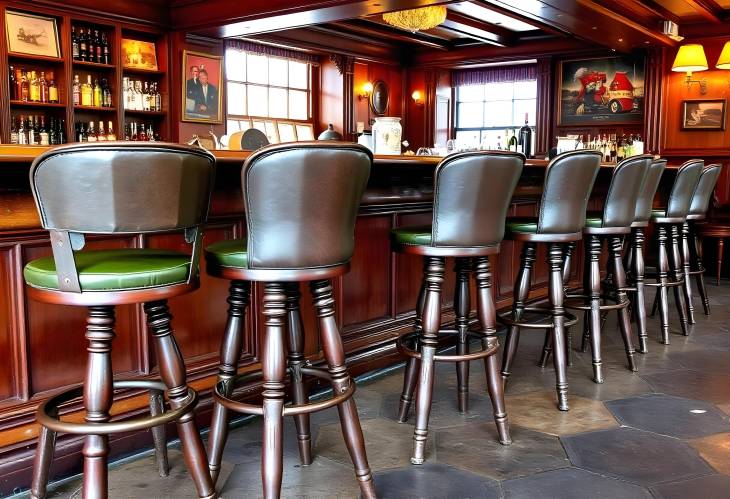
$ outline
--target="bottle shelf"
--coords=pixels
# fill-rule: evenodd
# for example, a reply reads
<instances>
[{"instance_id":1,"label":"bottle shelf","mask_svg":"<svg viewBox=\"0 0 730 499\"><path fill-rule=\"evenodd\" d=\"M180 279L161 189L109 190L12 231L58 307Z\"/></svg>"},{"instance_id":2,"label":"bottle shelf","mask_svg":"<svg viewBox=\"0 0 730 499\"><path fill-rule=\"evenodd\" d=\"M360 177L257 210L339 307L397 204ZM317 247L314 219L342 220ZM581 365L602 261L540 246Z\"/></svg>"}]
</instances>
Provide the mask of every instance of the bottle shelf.
<instances>
[{"instance_id":1,"label":"bottle shelf","mask_svg":"<svg viewBox=\"0 0 730 499\"><path fill-rule=\"evenodd\" d=\"M74 110L84 111L107 112L115 112L116 108L112 107L94 106L74 105Z\"/></svg>"},{"instance_id":2,"label":"bottle shelf","mask_svg":"<svg viewBox=\"0 0 730 499\"><path fill-rule=\"evenodd\" d=\"M163 111L152 111L136 110L126 109L124 110L125 114L135 115L150 116L165 116L167 112Z\"/></svg>"},{"instance_id":3,"label":"bottle shelf","mask_svg":"<svg viewBox=\"0 0 730 499\"><path fill-rule=\"evenodd\" d=\"M116 67L115 65L111 64L98 63L94 62L77 60L72 60L74 66L87 67L101 69L115 69Z\"/></svg>"},{"instance_id":4,"label":"bottle shelf","mask_svg":"<svg viewBox=\"0 0 730 499\"><path fill-rule=\"evenodd\" d=\"M34 108L65 108L67 104L59 103L47 103L27 101L11 100L10 102L11 106L25 107Z\"/></svg>"},{"instance_id":5,"label":"bottle shelf","mask_svg":"<svg viewBox=\"0 0 730 499\"><path fill-rule=\"evenodd\" d=\"M24 60L30 63L40 63L59 64L63 64L64 60L63 58L59 58L53 57L36 55L19 53L9 51L7 54L9 58L19 60Z\"/></svg>"},{"instance_id":6,"label":"bottle shelf","mask_svg":"<svg viewBox=\"0 0 730 499\"><path fill-rule=\"evenodd\" d=\"M138 68L123 67L123 73L127 74L139 75L162 76L165 74L162 70L153 70Z\"/></svg>"}]
</instances>

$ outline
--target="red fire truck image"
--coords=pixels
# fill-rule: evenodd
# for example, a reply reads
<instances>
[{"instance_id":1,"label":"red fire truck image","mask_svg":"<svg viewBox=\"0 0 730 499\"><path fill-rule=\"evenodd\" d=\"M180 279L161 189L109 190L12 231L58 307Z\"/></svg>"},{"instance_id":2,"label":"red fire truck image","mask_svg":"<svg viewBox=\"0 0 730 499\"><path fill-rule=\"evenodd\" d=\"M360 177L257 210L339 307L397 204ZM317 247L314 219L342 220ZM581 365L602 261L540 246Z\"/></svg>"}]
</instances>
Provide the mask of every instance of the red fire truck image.
<instances>
[{"instance_id":1,"label":"red fire truck image","mask_svg":"<svg viewBox=\"0 0 730 499\"><path fill-rule=\"evenodd\" d=\"M608 89L605 85L607 78L606 73L580 67L575 73L574 80L580 82L581 87L576 99L578 106L575 111L577 115L589 114L599 112L605 112L606 107L614 114L628 112L638 107L638 103L635 98L634 87L625 71L616 71Z\"/></svg>"}]
</instances>

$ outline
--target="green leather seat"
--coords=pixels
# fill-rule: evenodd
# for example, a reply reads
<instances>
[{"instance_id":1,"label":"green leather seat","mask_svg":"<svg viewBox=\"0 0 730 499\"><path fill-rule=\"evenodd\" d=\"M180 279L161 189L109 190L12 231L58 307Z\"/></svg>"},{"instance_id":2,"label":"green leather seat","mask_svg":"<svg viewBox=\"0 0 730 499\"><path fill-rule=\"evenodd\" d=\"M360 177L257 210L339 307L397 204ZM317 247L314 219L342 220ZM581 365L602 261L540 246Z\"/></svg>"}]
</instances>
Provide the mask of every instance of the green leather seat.
<instances>
[{"instance_id":1,"label":"green leather seat","mask_svg":"<svg viewBox=\"0 0 730 499\"><path fill-rule=\"evenodd\" d=\"M586 217L585 227L592 228L601 228L602 226L602 218L598 217Z\"/></svg>"},{"instance_id":2,"label":"green leather seat","mask_svg":"<svg viewBox=\"0 0 730 499\"><path fill-rule=\"evenodd\" d=\"M247 241L244 239L235 239L233 240L226 240L214 243L206 247L204 251L206 260L209 264L222 267L247 268Z\"/></svg>"},{"instance_id":3,"label":"green leather seat","mask_svg":"<svg viewBox=\"0 0 730 499\"><path fill-rule=\"evenodd\" d=\"M395 229L391 232L394 243L406 245L421 245L430 246L432 239L432 229L431 225L423 225L425 226L404 227Z\"/></svg>"},{"instance_id":4,"label":"green leather seat","mask_svg":"<svg viewBox=\"0 0 730 499\"><path fill-rule=\"evenodd\" d=\"M662 218L666 217L666 210L665 208L663 209L652 209L651 212L651 218Z\"/></svg>"},{"instance_id":5,"label":"green leather seat","mask_svg":"<svg viewBox=\"0 0 730 499\"><path fill-rule=\"evenodd\" d=\"M190 256L174 251L150 249L120 249L111 250L80 251L74 255L82 291L120 291L169 285L187 282L190 271ZM31 261L24 267L24 276L27 283L33 287L49 289L59 289L54 257L46 257Z\"/></svg>"},{"instance_id":6,"label":"green leather seat","mask_svg":"<svg viewBox=\"0 0 730 499\"><path fill-rule=\"evenodd\" d=\"M507 232L520 233L524 233L533 234L537 233L538 223L536 216L535 218L509 218L506 220L505 227Z\"/></svg>"}]
</instances>

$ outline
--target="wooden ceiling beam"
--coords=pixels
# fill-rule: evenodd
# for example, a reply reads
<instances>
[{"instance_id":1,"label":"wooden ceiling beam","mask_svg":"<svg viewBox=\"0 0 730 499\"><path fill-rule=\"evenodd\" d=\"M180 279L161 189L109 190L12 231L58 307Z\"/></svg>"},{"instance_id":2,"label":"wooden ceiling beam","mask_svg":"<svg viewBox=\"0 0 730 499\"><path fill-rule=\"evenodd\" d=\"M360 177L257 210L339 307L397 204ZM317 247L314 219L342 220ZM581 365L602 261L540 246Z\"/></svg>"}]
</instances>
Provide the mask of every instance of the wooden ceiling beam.
<instances>
[{"instance_id":1,"label":"wooden ceiling beam","mask_svg":"<svg viewBox=\"0 0 730 499\"><path fill-rule=\"evenodd\" d=\"M564 27L545 19L535 16L523 11L517 11L517 9L509 8L497 3L493 3L488 0L472 0L473 2L491 10L511 18L531 25L552 35L564 37L571 35Z\"/></svg>"},{"instance_id":2,"label":"wooden ceiling beam","mask_svg":"<svg viewBox=\"0 0 730 499\"><path fill-rule=\"evenodd\" d=\"M392 29L377 23L373 23L366 20L350 20L330 23L330 25L336 28L350 31L376 39L384 38L405 44L414 44L438 50L448 50L451 46L449 41L434 35L419 33L406 33L401 30Z\"/></svg>"},{"instance_id":3,"label":"wooden ceiling beam","mask_svg":"<svg viewBox=\"0 0 730 499\"><path fill-rule=\"evenodd\" d=\"M684 2L691 6L701 17L707 21L714 23L721 23L722 20L719 14L720 9L717 4L710 0L684 0Z\"/></svg>"},{"instance_id":4,"label":"wooden ceiling beam","mask_svg":"<svg viewBox=\"0 0 730 499\"><path fill-rule=\"evenodd\" d=\"M512 31L502 27L498 26L451 11L449 11L445 22L440 26L449 30L478 40L493 45L505 47L515 44L515 37Z\"/></svg>"}]
</instances>

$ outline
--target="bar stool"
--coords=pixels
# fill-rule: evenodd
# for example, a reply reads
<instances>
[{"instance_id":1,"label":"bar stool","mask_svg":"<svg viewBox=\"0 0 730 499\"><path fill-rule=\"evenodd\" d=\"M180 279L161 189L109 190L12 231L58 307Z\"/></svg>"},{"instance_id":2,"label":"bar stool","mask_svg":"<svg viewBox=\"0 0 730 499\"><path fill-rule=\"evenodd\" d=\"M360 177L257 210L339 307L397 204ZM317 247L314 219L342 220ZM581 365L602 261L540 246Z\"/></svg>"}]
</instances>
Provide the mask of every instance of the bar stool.
<instances>
[{"instance_id":1,"label":"bar stool","mask_svg":"<svg viewBox=\"0 0 730 499\"><path fill-rule=\"evenodd\" d=\"M56 395L39 406L36 417L41 429L35 458L31 497L44 498L57 433L85 434L84 454L83 494L86 499L107 497L107 463L110 434L153 428L176 421L187 465L200 498L213 498L215 492L205 461L205 451L192 413L198 396L186 383L185 366L173 333L167 299L196 290L200 284L198 259L203 224L206 220L214 175L215 158L203 150L170 144L132 144L115 143L74 145L55 148L41 155L33 162L30 172L31 185L43 228L49 230L53 256L30 261L23 270L30 299L47 303L88 307L86 337L89 343L86 375L84 385ZM154 339L160 373L163 382L143 380L113 380L111 345L114 338L115 305L143 303L149 331ZM126 249L81 251L85 243L84 234L155 233L184 230L186 241L192 245L191 255L168 250L130 248ZM162 413L159 404L153 404L153 416L109 423L114 390L122 388L166 390L171 410ZM83 396L85 423L62 421L58 418L59 405Z\"/></svg>"},{"instance_id":2,"label":"bar stool","mask_svg":"<svg viewBox=\"0 0 730 499\"><path fill-rule=\"evenodd\" d=\"M584 280L583 295L566 294L565 309L584 310L584 328L590 338L591 345L594 382L604 383L601 356L601 313L614 310L618 313L619 325L627 356L629 370L636 371L630 319L628 311L629 300L626 294L626 276L623 265L622 236L631 232L631 225L634 220L637 199L642 192L645 179L652 163L652 155L642 155L623 160L614 168L602 214L589 214L583 232L585 237ZM608 244L609 260L612 266L612 283L615 294L602 296L601 287L600 260L604 241Z\"/></svg>"},{"instance_id":3,"label":"bar stool","mask_svg":"<svg viewBox=\"0 0 730 499\"><path fill-rule=\"evenodd\" d=\"M337 405L347 448L352 458L362 494L367 498L376 497L353 393L356 387L347 370L341 338L335 315L332 279L347 272L354 247L354 226L361 198L366 186L373 157L368 149L356 144L332 141L314 141L267 146L253 153L243 165L242 182L248 238L219 242L205 248L207 271L214 276L231 280L228 321L222 345L218 380L214 392L215 404L209 439L209 468L215 480L218 475L227 433L228 411L263 416L262 480L264 498L279 498L283 469L283 416L294 415L297 428L302 464L311 463L311 442L308 414ZM265 326L261 356L262 372L236 376L238 360L241 356L244 312L249 301L250 281L263 282L263 310ZM299 314L299 282L309 281L328 369L310 367L302 357L304 337ZM330 381L335 392L331 398L309 404L303 384L304 374ZM230 398L235 387L262 377L263 381L263 406L240 402ZM285 406L285 376L288 372L292 383L294 404Z\"/></svg>"},{"instance_id":4,"label":"bar stool","mask_svg":"<svg viewBox=\"0 0 730 499\"><path fill-rule=\"evenodd\" d=\"M703 305L705 315L710 315L709 301L704 281L704 268L701 257L702 253L698 240L697 225L704 225L711 198L723 167L718 164L712 164L703 169L697 186L693 195L686 221L683 226L682 237L683 258L685 279L685 298L688 303L689 320L691 324L695 324L693 301L690 276L694 275Z\"/></svg>"},{"instance_id":5,"label":"bar stool","mask_svg":"<svg viewBox=\"0 0 730 499\"><path fill-rule=\"evenodd\" d=\"M550 329L553 337L553 360L556 373L556 387L559 410L568 411L566 363L567 359L567 346L565 336L565 326L577 322L576 317L566 313L563 304L565 291L563 278L564 252L570 247L569 243L581 240L586 218L586 209L592 188L598 173L602 156L599 151L581 150L561 154L552 159L546 169L544 186L538 217L507 218L506 239L524 242L519 273L515 282L513 307L510 314L497 316L499 321L509 326L503 355L502 376L506 383L519 341L520 328L541 329ZM536 252L537 243L548 243L549 287L549 308L526 306ZM524 320L525 311L551 315L551 321L535 322Z\"/></svg>"},{"instance_id":6,"label":"bar stool","mask_svg":"<svg viewBox=\"0 0 730 499\"><path fill-rule=\"evenodd\" d=\"M717 238L717 262L716 267L717 271L716 278L716 285L720 287L721 281L721 272L723 260L724 244L724 238L730 238L730 225L717 222L706 222L695 227L696 233L696 237L701 240L695 242L697 255L697 260L701 263L703 249L702 242L706 237ZM709 311L709 302L707 305ZM700 268L704 270L701 266Z\"/></svg>"},{"instance_id":7,"label":"bar stool","mask_svg":"<svg viewBox=\"0 0 730 499\"><path fill-rule=\"evenodd\" d=\"M652 312L654 316L658 306L660 312L661 328L661 343L669 345L668 288L674 288L675 303L680 317L682 331L685 336L689 335L689 323L683 289L684 285L684 267L680 250L680 231L686 221L693 195L697 186L704 164L703 160L688 160L679 168L669 196L667 207L660 209L653 209L651 219L655 225L657 233L657 260L656 283L645 283L646 286L652 286L657 288ZM671 244L671 253L667 251L667 244ZM670 264L672 272L671 278L669 274Z\"/></svg>"},{"instance_id":8,"label":"bar stool","mask_svg":"<svg viewBox=\"0 0 730 499\"><path fill-rule=\"evenodd\" d=\"M500 442L505 445L511 443L505 409L503 388L495 355L499 346L496 334L496 324L489 255L498 254L504 233L504 222L514 190L521 174L525 159L522 154L496 151L463 153L452 155L440 162L434 173L434 196L432 225L399 228L392 231L393 251L424 256L423 279L416 308L416 319L414 332L399 338L396 345L408 358L398 416L400 422L406 421L417 383L415 432L411 464L423 464L434 381L434 363L440 361L457 362L459 411L466 411L467 403L469 361L484 359L489 394L491 399ZM441 329L441 292L447 256L456 257L455 271L457 276L454 299L456 327L450 330ZM470 306L469 277L473 270L477 289L477 313L481 328L477 333L468 330ZM436 354L439 334L458 336L456 355ZM470 353L468 343L471 336L482 339L482 350ZM405 346L410 342L414 344L413 348Z\"/></svg>"},{"instance_id":9,"label":"bar stool","mask_svg":"<svg viewBox=\"0 0 730 499\"><path fill-rule=\"evenodd\" d=\"M625 267L627 271L627 279L628 285L627 290L632 298L632 309L636 318L639 342L638 352L643 354L648 353L647 337L648 337L646 324L647 320L645 303L644 280L645 269L644 258L644 229L648 227L652 211L653 201L662 176L665 170L667 161L663 159L654 159L650 166L644 182L642 191L636 202L634 221L631 225L631 232L625 257Z\"/></svg>"}]
</instances>

